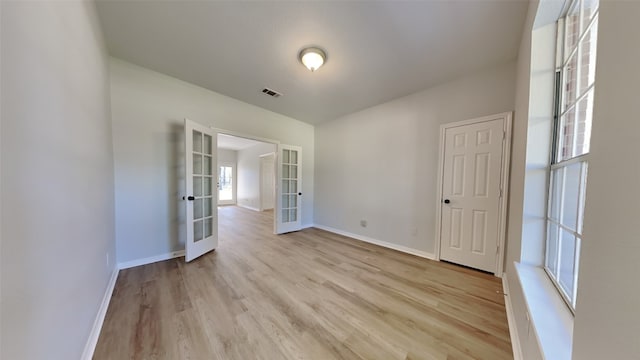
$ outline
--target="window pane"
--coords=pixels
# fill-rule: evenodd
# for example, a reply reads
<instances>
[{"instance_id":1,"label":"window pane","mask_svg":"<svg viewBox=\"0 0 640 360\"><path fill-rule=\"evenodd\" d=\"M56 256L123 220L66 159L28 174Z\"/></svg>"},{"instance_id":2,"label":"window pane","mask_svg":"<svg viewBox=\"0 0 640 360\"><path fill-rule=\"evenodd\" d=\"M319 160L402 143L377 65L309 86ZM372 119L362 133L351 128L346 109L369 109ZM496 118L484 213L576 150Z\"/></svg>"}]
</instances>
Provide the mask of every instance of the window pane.
<instances>
[{"instance_id":1,"label":"window pane","mask_svg":"<svg viewBox=\"0 0 640 360\"><path fill-rule=\"evenodd\" d=\"M580 88L579 95L581 95L585 92L587 88L593 84L595 80L596 54L597 36L597 19L594 24L585 35L580 44L580 50L579 54L580 62Z\"/></svg>"},{"instance_id":2,"label":"window pane","mask_svg":"<svg viewBox=\"0 0 640 360\"><path fill-rule=\"evenodd\" d=\"M577 0L573 2L572 6L567 15L565 21L565 58L569 55L572 50L577 44L580 32L580 2L581 1Z\"/></svg>"},{"instance_id":3,"label":"window pane","mask_svg":"<svg viewBox=\"0 0 640 360\"><path fill-rule=\"evenodd\" d=\"M283 155L282 159L282 163L285 163L283 164L289 163L290 159L289 161L290 155L290 151L288 150L283 150L282 156Z\"/></svg>"},{"instance_id":4,"label":"window pane","mask_svg":"<svg viewBox=\"0 0 640 360\"><path fill-rule=\"evenodd\" d=\"M561 116L560 121L560 126L558 130L559 134L559 146L556 157L558 162L574 157L574 147L575 141L574 137L575 125L575 120L576 112L574 107Z\"/></svg>"},{"instance_id":5,"label":"window pane","mask_svg":"<svg viewBox=\"0 0 640 360\"><path fill-rule=\"evenodd\" d=\"M550 199L549 210L549 217L559 222L560 222L560 204L562 197L562 185L564 181L564 174L565 168L559 168L551 171L551 177Z\"/></svg>"},{"instance_id":6,"label":"window pane","mask_svg":"<svg viewBox=\"0 0 640 360\"><path fill-rule=\"evenodd\" d=\"M197 221L195 221L193 227L194 225L194 240L195 242L199 241L203 239L203 221L201 220Z\"/></svg>"},{"instance_id":7,"label":"window pane","mask_svg":"<svg viewBox=\"0 0 640 360\"><path fill-rule=\"evenodd\" d=\"M599 6L599 0L583 0L583 30L587 27L589 23L591 18L593 17Z\"/></svg>"},{"instance_id":8,"label":"window pane","mask_svg":"<svg viewBox=\"0 0 640 360\"><path fill-rule=\"evenodd\" d=\"M560 257L560 262L558 282L569 298L573 300L574 286L574 268L575 260L576 240L574 235L564 230L561 230Z\"/></svg>"},{"instance_id":9,"label":"window pane","mask_svg":"<svg viewBox=\"0 0 640 360\"><path fill-rule=\"evenodd\" d=\"M565 178L563 195L562 216L561 224L570 228L573 230L577 230L577 219L579 195L579 187L581 180L581 163L575 163L565 168Z\"/></svg>"},{"instance_id":10,"label":"window pane","mask_svg":"<svg viewBox=\"0 0 640 360\"><path fill-rule=\"evenodd\" d=\"M586 187L587 183L588 163L583 161L583 165L581 179L581 195L580 193L581 202L578 214L578 233L582 235L583 225L584 209L585 205Z\"/></svg>"},{"instance_id":11,"label":"window pane","mask_svg":"<svg viewBox=\"0 0 640 360\"><path fill-rule=\"evenodd\" d=\"M578 54L574 53L568 62L563 69L564 80L563 95L563 109L565 110L572 106L575 102L578 95L577 92L578 66Z\"/></svg>"},{"instance_id":12,"label":"window pane","mask_svg":"<svg viewBox=\"0 0 640 360\"><path fill-rule=\"evenodd\" d=\"M559 230L559 226L552 222L548 222L547 246L545 264L548 269L557 277L558 270L557 267L558 245Z\"/></svg>"},{"instance_id":13,"label":"window pane","mask_svg":"<svg viewBox=\"0 0 640 360\"><path fill-rule=\"evenodd\" d=\"M573 157L582 155L588 153L590 148L590 141L592 125L593 111L593 89L578 103L576 112L575 125L574 146Z\"/></svg>"}]
</instances>

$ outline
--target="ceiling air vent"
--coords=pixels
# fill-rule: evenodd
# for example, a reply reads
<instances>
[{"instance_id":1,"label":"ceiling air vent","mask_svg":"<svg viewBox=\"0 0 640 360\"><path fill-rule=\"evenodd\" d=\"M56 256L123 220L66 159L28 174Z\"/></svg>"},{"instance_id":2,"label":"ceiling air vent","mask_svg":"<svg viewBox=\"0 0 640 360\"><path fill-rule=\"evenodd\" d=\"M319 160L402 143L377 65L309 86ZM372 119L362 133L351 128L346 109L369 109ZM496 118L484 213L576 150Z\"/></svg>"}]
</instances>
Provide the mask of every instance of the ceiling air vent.
<instances>
[{"instance_id":1,"label":"ceiling air vent","mask_svg":"<svg viewBox=\"0 0 640 360\"><path fill-rule=\"evenodd\" d=\"M282 96L282 94L278 92L268 88L264 88L261 92L267 95L271 96L275 98Z\"/></svg>"}]
</instances>

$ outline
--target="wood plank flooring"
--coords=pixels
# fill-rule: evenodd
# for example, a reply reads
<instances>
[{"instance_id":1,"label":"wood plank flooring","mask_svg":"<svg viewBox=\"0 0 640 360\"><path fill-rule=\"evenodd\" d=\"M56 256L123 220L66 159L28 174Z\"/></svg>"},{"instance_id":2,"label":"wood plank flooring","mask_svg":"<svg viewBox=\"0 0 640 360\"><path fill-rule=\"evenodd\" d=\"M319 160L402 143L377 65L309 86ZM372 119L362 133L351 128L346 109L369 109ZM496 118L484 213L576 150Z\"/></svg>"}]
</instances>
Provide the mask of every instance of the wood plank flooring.
<instances>
[{"instance_id":1,"label":"wood plank flooring","mask_svg":"<svg viewBox=\"0 0 640 360\"><path fill-rule=\"evenodd\" d=\"M512 359L511 348L500 280L494 276L450 264L423 259L312 228L279 236L272 235L272 212L261 213L237 207L219 208L220 240L217 250L187 264L180 258L121 271L93 359L389 359Z\"/></svg>"}]
</instances>

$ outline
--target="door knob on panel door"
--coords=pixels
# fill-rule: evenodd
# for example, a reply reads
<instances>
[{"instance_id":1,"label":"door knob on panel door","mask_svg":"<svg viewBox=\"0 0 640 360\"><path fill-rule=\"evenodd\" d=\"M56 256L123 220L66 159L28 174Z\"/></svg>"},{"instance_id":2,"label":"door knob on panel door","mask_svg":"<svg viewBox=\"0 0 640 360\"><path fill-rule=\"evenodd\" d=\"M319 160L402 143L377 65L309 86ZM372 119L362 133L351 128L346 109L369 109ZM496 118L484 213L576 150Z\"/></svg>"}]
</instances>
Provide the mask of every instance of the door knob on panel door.
<instances>
[{"instance_id":1,"label":"door knob on panel door","mask_svg":"<svg viewBox=\"0 0 640 360\"><path fill-rule=\"evenodd\" d=\"M445 199L442 201L446 204L449 204L450 202L450 200L449 199Z\"/></svg>"}]
</instances>

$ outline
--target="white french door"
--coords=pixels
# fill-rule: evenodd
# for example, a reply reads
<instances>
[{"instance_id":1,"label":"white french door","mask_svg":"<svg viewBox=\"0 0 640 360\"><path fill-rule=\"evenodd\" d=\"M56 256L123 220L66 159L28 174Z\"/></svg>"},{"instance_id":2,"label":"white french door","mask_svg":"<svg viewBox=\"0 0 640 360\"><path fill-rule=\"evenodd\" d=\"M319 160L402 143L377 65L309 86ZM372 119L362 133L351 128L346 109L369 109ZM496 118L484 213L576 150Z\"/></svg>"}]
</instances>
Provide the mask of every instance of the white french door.
<instances>
[{"instance_id":1,"label":"white french door","mask_svg":"<svg viewBox=\"0 0 640 360\"><path fill-rule=\"evenodd\" d=\"M301 228L301 203L302 189L301 184L302 178L301 174L302 164L301 147L278 144L277 167L277 194L276 221L275 232L278 234L300 230Z\"/></svg>"},{"instance_id":2,"label":"white french door","mask_svg":"<svg viewBox=\"0 0 640 360\"><path fill-rule=\"evenodd\" d=\"M216 248L218 243L217 198L217 133L211 129L189 120L185 118L185 144L186 194L185 198L186 202L187 235L185 247L185 260L188 262Z\"/></svg>"},{"instance_id":3,"label":"white french door","mask_svg":"<svg viewBox=\"0 0 640 360\"><path fill-rule=\"evenodd\" d=\"M466 122L460 126L452 126L444 128L444 137L442 161L442 173L440 235L440 259L486 271L496 273L498 265L499 246L504 227L501 213L502 199L502 179L508 166L504 160L506 151L505 133L507 117L502 115L480 119L476 122Z\"/></svg>"}]
</instances>

